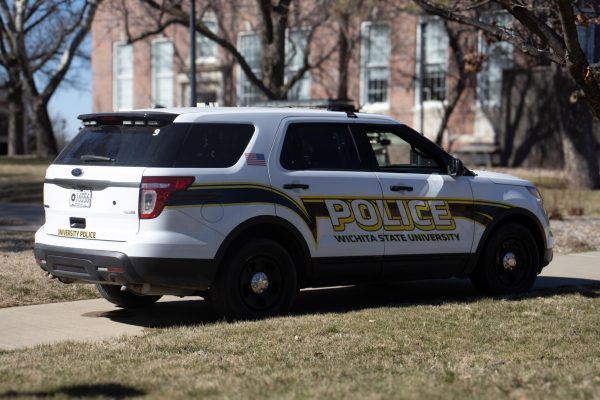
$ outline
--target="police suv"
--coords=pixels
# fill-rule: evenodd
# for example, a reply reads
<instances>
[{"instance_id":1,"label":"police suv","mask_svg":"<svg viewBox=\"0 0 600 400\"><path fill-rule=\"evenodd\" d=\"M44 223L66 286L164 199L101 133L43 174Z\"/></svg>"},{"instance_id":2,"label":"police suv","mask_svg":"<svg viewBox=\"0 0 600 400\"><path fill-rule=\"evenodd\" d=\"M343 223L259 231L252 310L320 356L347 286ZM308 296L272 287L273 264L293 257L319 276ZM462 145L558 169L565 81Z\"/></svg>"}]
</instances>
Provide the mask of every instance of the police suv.
<instances>
[{"instance_id":1,"label":"police suv","mask_svg":"<svg viewBox=\"0 0 600 400\"><path fill-rule=\"evenodd\" d=\"M411 279L469 277L477 290L488 295L528 291L542 268L552 260L553 238L538 190L530 182L502 174L467 170L462 163L415 131L387 116L322 110L262 108L186 108L80 115L84 128L47 170L44 186L45 225L35 235L35 258L42 269L66 283L79 282L94 283L103 297L123 308L150 305L166 294L208 296L218 312L228 318L256 318L288 312L299 288Z\"/></svg>"}]
</instances>

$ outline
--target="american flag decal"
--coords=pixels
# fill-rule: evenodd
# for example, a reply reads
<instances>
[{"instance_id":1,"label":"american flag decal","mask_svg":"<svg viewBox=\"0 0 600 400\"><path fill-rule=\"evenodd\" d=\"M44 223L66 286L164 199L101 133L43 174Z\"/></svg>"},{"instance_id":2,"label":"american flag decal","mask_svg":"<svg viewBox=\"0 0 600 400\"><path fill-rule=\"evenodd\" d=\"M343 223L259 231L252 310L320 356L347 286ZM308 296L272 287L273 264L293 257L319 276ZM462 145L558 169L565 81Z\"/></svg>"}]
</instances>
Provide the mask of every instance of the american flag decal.
<instances>
[{"instance_id":1,"label":"american flag decal","mask_svg":"<svg viewBox=\"0 0 600 400\"><path fill-rule=\"evenodd\" d=\"M247 165L258 166L266 166L266 162L265 155L262 153L245 153L244 155L246 159Z\"/></svg>"}]
</instances>

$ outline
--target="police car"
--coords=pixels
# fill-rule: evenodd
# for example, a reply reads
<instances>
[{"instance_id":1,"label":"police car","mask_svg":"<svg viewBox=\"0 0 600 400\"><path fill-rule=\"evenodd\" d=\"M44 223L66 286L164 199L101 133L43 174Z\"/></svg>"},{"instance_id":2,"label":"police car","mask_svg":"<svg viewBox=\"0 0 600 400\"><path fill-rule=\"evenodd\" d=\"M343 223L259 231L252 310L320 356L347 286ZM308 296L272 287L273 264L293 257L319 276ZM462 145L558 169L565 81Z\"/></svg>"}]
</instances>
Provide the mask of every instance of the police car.
<instances>
[{"instance_id":1,"label":"police car","mask_svg":"<svg viewBox=\"0 0 600 400\"><path fill-rule=\"evenodd\" d=\"M497 173L472 171L416 131L386 116L324 110L263 108L184 108L81 115L83 129L47 170L44 186L45 225L36 232L34 254L40 267L64 283L92 282L106 299L122 307L147 306L166 294L209 297L217 311L228 318L256 318L288 312L299 288L384 281L468 276L477 290L488 295L528 291L542 268L552 260L553 238L538 190L528 181Z\"/></svg>"}]
</instances>

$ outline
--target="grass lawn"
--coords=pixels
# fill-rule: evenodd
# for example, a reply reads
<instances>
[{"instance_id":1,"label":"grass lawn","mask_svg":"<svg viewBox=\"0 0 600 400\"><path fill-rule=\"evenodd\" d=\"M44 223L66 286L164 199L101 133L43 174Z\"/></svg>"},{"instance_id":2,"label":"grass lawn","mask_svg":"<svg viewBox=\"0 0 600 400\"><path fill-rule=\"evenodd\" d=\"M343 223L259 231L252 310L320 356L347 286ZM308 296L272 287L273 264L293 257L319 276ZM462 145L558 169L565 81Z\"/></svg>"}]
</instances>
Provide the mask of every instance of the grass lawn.
<instances>
[{"instance_id":1,"label":"grass lawn","mask_svg":"<svg viewBox=\"0 0 600 400\"><path fill-rule=\"evenodd\" d=\"M49 159L23 158L14 158L0 157L0 202L7 202L42 203L43 191L43 181L47 166L53 161Z\"/></svg>"},{"instance_id":2,"label":"grass lawn","mask_svg":"<svg viewBox=\"0 0 600 400\"><path fill-rule=\"evenodd\" d=\"M14 232L0 231L0 308L6 307L85 299L99 296L94 286L77 284L66 285L55 279L49 280L35 262L33 254L33 232Z\"/></svg>"},{"instance_id":3,"label":"grass lawn","mask_svg":"<svg viewBox=\"0 0 600 400\"><path fill-rule=\"evenodd\" d=\"M0 352L0 399L27 396L130 397L145 395L154 398L371 398L451 398L584 399L600 397L600 291L600 287L559 292L539 292L527 297L496 299L466 298L444 302L398 303L336 313L311 314L260 321L229 324L213 322L191 326L146 329L144 336L123 338L97 343L66 343L23 350Z\"/></svg>"}]
</instances>

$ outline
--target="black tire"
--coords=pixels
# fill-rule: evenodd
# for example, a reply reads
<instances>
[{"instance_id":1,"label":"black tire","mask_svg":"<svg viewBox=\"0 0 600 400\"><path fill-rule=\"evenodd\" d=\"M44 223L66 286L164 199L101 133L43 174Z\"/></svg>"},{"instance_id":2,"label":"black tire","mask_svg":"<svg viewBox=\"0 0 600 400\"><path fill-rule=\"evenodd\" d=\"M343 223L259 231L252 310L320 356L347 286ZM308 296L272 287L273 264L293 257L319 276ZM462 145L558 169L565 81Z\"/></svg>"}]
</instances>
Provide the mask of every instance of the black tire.
<instances>
[{"instance_id":1,"label":"black tire","mask_svg":"<svg viewBox=\"0 0 600 400\"><path fill-rule=\"evenodd\" d=\"M510 223L499 227L492 233L484 247L483 252L480 257L479 265L470 278L473 285L479 293L489 295L500 295L525 292L530 290L534 283L540 267L539 250L532 233L521 224Z\"/></svg>"},{"instance_id":2,"label":"black tire","mask_svg":"<svg viewBox=\"0 0 600 400\"><path fill-rule=\"evenodd\" d=\"M211 300L216 311L228 320L255 319L288 313L295 298L297 290L297 279L293 260L285 248L272 240L264 239L257 239L242 245L237 251L226 259L222 265L215 281L211 288Z\"/></svg>"},{"instance_id":3,"label":"black tire","mask_svg":"<svg viewBox=\"0 0 600 400\"><path fill-rule=\"evenodd\" d=\"M119 285L106 285L96 284L97 289L101 295L103 297L110 302L122 308L141 308L150 306L159 300L163 296L157 295L142 296L126 291L121 291Z\"/></svg>"}]
</instances>

